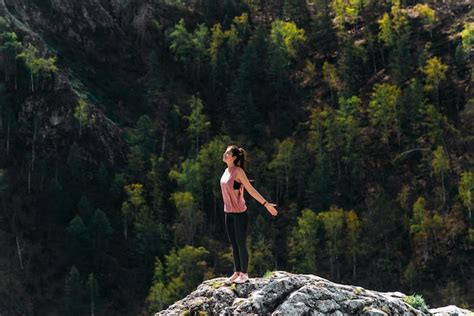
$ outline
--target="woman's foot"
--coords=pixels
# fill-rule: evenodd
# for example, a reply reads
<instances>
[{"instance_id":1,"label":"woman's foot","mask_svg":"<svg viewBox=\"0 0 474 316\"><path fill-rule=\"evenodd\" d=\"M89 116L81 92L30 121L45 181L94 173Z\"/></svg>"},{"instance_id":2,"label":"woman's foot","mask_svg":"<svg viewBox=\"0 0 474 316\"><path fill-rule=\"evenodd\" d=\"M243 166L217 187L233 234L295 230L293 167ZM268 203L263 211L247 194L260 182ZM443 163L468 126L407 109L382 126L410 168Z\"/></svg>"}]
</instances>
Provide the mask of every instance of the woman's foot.
<instances>
[{"instance_id":1,"label":"woman's foot","mask_svg":"<svg viewBox=\"0 0 474 316\"><path fill-rule=\"evenodd\" d=\"M247 273L243 273L241 272L239 276L236 278L234 282L237 283L244 283L248 281L249 279L248 275Z\"/></svg>"},{"instance_id":2,"label":"woman's foot","mask_svg":"<svg viewBox=\"0 0 474 316\"><path fill-rule=\"evenodd\" d=\"M241 274L238 272L234 272L234 274L230 277L224 281L224 284L229 285L233 283L239 276Z\"/></svg>"}]
</instances>

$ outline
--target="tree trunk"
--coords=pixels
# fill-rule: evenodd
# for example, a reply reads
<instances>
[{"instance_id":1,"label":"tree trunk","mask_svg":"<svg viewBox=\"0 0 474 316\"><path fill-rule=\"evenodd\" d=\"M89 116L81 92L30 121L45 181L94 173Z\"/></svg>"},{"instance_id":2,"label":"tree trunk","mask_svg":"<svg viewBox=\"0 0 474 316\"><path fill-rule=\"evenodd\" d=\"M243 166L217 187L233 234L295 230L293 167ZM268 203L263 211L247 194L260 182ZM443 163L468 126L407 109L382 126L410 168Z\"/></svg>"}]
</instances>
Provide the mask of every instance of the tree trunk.
<instances>
[{"instance_id":1,"label":"tree trunk","mask_svg":"<svg viewBox=\"0 0 474 316\"><path fill-rule=\"evenodd\" d=\"M30 91L34 92L34 83L33 79L34 81L33 77L33 73L30 71L31 88L32 90Z\"/></svg>"},{"instance_id":2,"label":"tree trunk","mask_svg":"<svg viewBox=\"0 0 474 316\"><path fill-rule=\"evenodd\" d=\"M442 186L443 200L443 206L445 205L446 201L445 187L444 182L444 171L441 171L442 182Z\"/></svg>"},{"instance_id":3,"label":"tree trunk","mask_svg":"<svg viewBox=\"0 0 474 316\"><path fill-rule=\"evenodd\" d=\"M21 249L18 236L16 236L16 242L18 254L20 267L22 271L24 269L22 259L22 249Z\"/></svg>"},{"instance_id":4,"label":"tree trunk","mask_svg":"<svg viewBox=\"0 0 474 316\"><path fill-rule=\"evenodd\" d=\"M354 251L353 256L353 280L357 279L356 278L356 256Z\"/></svg>"},{"instance_id":5,"label":"tree trunk","mask_svg":"<svg viewBox=\"0 0 474 316\"><path fill-rule=\"evenodd\" d=\"M165 128L163 133L162 140L161 149L160 158L163 158L164 157L165 149L166 140L167 132L167 124L165 124Z\"/></svg>"},{"instance_id":6,"label":"tree trunk","mask_svg":"<svg viewBox=\"0 0 474 316\"><path fill-rule=\"evenodd\" d=\"M7 136L6 147L7 155L9 155L10 147L10 115L8 115L7 122Z\"/></svg>"},{"instance_id":7,"label":"tree trunk","mask_svg":"<svg viewBox=\"0 0 474 316\"><path fill-rule=\"evenodd\" d=\"M127 221L125 217L123 217L122 221L123 225L123 229L124 239L127 240L128 236Z\"/></svg>"}]
</instances>

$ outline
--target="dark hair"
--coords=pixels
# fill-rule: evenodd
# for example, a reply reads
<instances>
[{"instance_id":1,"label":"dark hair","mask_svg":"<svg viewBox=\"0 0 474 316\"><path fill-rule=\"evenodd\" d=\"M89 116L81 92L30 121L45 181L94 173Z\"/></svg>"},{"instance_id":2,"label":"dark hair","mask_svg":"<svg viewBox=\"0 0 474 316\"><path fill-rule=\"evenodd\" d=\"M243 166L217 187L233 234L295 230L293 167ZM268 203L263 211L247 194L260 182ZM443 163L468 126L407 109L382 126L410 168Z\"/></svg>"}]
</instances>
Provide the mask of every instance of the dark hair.
<instances>
[{"instance_id":1,"label":"dark hair","mask_svg":"<svg viewBox=\"0 0 474 316\"><path fill-rule=\"evenodd\" d=\"M235 161L234 159L234 165L238 166L243 169L245 170L246 158L246 151L242 148L237 147L239 146L233 145L228 146L230 147L232 154L232 156L236 157Z\"/></svg>"}]
</instances>

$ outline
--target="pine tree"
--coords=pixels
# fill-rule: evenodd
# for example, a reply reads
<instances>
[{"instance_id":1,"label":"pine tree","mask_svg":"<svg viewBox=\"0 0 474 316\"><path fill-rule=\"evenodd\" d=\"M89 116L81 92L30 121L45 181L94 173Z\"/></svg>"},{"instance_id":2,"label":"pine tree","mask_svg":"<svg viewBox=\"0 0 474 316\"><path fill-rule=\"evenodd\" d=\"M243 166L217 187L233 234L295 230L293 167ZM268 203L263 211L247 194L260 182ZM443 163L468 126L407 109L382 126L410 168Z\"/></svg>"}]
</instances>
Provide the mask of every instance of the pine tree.
<instances>
[{"instance_id":1,"label":"pine tree","mask_svg":"<svg viewBox=\"0 0 474 316\"><path fill-rule=\"evenodd\" d=\"M185 73L187 73L190 62L192 59L193 53L192 34L187 31L184 20L182 17L179 22L174 26L173 30L170 34L171 42L170 49L174 55L175 59L180 62L184 65Z\"/></svg>"},{"instance_id":2,"label":"pine tree","mask_svg":"<svg viewBox=\"0 0 474 316\"><path fill-rule=\"evenodd\" d=\"M338 59L340 76L344 84L344 95L347 96L357 95L359 90L366 81L366 76L367 68L366 64L367 60L367 50L362 46L347 42L342 51L342 56Z\"/></svg>"},{"instance_id":3,"label":"pine tree","mask_svg":"<svg viewBox=\"0 0 474 316\"><path fill-rule=\"evenodd\" d=\"M108 217L102 210L96 209L92 218L88 226L88 232L90 236L94 246L94 254L100 254L108 250L109 242L112 235L113 230Z\"/></svg>"},{"instance_id":4,"label":"pine tree","mask_svg":"<svg viewBox=\"0 0 474 316\"><path fill-rule=\"evenodd\" d=\"M415 141L415 133L419 125L423 118L423 110L425 101L421 86L416 79L412 79L409 85L404 88L400 97L399 108L399 115L400 129L402 134L414 139L411 141Z\"/></svg>"},{"instance_id":5,"label":"pine tree","mask_svg":"<svg viewBox=\"0 0 474 316\"><path fill-rule=\"evenodd\" d=\"M68 315L76 316L80 316L86 314L85 295L84 287L80 278L79 272L75 266L72 266L68 276L65 281L65 289L64 304L66 311Z\"/></svg>"},{"instance_id":6,"label":"pine tree","mask_svg":"<svg viewBox=\"0 0 474 316\"><path fill-rule=\"evenodd\" d=\"M74 264L79 264L83 265L87 263L83 261L89 255L90 251L90 245L91 243L89 234L87 229L81 217L76 215L70 222L66 229L67 235L67 241L68 257L70 261Z\"/></svg>"}]
</instances>

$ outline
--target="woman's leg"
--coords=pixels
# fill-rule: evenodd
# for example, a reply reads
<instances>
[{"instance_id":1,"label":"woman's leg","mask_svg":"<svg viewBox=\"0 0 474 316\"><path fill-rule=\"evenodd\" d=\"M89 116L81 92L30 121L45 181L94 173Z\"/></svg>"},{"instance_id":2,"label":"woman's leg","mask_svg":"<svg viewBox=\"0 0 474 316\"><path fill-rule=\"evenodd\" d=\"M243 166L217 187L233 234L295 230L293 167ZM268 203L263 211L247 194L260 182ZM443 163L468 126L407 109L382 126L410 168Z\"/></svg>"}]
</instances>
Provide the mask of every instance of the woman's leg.
<instances>
[{"instance_id":1,"label":"woman's leg","mask_svg":"<svg viewBox=\"0 0 474 316\"><path fill-rule=\"evenodd\" d=\"M235 236L239 254L240 256L241 272L247 273L248 263L248 252L246 242L247 237L248 219L248 214L246 210L245 212L236 214L235 223Z\"/></svg>"},{"instance_id":2,"label":"woman's leg","mask_svg":"<svg viewBox=\"0 0 474 316\"><path fill-rule=\"evenodd\" d=\"M235 214L231 214L227 213L225 215L225 224L227 235L232 247L234 263L234 271L239 272L241 271L241 264L239 250L236 238L235 225Z\"/></svg>"}]
</instances>

